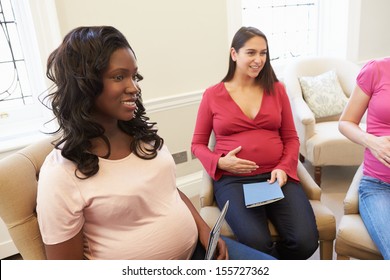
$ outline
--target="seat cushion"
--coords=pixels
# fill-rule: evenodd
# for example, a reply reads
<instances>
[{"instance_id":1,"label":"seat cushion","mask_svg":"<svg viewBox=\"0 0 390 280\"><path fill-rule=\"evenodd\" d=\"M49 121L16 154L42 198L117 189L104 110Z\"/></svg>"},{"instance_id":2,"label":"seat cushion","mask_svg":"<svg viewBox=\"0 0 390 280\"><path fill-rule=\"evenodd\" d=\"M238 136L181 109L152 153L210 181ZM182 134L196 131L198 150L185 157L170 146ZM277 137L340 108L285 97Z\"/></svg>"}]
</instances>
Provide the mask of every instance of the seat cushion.
<instances>
[{"instance_id":1,"label":"seat cushion","mask_svg":"<svg viewBox=\"0 0 390 280\"><path fill-rule=\"evenodd\" d=\"M371 238L359 214L352 214L350 215L344 215L340 222L339 227L336 238L335 250L338 255L346 256L358 259L363 259L372 260L383 259L383 258Z\"/></svg>"},{"instance_id":2,"label":"seat cushion","mask_svg":"<svg viewBox=\"0 0 390 280\"><path fill-rule=\"evenodd\" d=\"M347 166L360 165L363 160L364 147L351 141L339 132L337 121L332 121L328 122L322 122L315 125L315 135L306 141L306 152L307 150L306 158L315 166L329 166L327 165ZM365 130L365 124L361 123L361 128Z\"/></svg>"}]
</instances>

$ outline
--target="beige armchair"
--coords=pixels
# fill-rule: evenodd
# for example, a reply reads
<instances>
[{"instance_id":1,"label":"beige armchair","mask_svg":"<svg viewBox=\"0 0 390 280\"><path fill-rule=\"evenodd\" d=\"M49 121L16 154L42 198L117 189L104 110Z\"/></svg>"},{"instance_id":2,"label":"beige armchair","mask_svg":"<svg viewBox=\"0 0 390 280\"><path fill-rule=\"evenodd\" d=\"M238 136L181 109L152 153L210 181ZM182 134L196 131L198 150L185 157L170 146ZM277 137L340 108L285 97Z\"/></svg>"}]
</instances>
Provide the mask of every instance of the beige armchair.
<instances>
[{"instance_id":1,"label":"beige armchair","mask_svg":"<svg viewBox=\"0 0 390 280\"><path fill-rule=\"evenodd\" d=\"M359 214L358 199L358 191L360 179L362 178L362 166L361 164L357 170L344 200L344 214L340 221L337 233L335 245L335 251L339 260L345 260L350 258L372 260L384 259L383 258L370 236Z\"/></svg>"},{"instance_id":2,"label":"beige armchair","mask_svg":"<svg viewBox=\"0 0 390 280\"><path fill-rule=\"evenodd\" d=\"M6 224L10 235L15 245L23 259L46 259L45 252L37 220L36 209L37 183L41 166L47 155L53 148L51 142L55 139L50 137L39 141L7 157L0 160L0 216Z\"/></svg>"},{"instance_id":3,"label":"beige armchair","mask_svg":"<svg viewBox=\"0 0 390 280\"><path fill-rule=\"evenodd\" d=\"M360 68L355 64L346 60L335 58L328 58L312 57L297 59L287 65L284 72L283 80L285 84L287 93L290 99L295 124L300 141L300 157L301 161L308 160L314 167L314 177L317 184L321 186L321 168L324 166L357 166L362 162L364 148L361 146L352 142L339 132L338 127L339 114L328 117L317 118L304 99L299 78L305 76L316 76L331 70L335 71L343 92L348 98L354 89L356 80L355 80ZM363 120L361 126L365 131L365 123Z\"/></svg>"},{"instance_id":4,"label":"beige armchair","mask_svg":"<svg viewBox=\"0 0 390 280\"><path fill-rule=\"evenodd\" d=\"M320 199L321 197L321 190L317 184L314 181L301 162L298 162L298 176L304 189L304 190L308 197L315 214L317 226L319 232L320 248L320 258L324 260L331 260L333 253L333 242L335 238L336 230L336 225L335 218L331 210L321 203ZM200 214L210 227L212 227L220 213L219 209L215 202L213 190L213 182L209 175L204 170L203 175L203 179L200 192ZM221 234L229 237L234 238L234 235L228 224L225 221L221 230ZM278 234L273 225L269 223L271 233L274 239L277 240Z\"/></svg>"}]
</instances>

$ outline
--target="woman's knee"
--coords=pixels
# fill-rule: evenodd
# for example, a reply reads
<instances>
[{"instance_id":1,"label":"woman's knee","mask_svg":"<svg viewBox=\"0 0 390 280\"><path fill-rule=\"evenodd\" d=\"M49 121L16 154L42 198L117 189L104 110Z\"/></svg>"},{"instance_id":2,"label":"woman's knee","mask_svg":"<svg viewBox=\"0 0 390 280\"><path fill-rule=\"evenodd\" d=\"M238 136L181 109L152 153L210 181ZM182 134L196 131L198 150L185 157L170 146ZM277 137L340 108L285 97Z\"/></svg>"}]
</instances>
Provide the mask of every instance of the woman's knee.
<instances>
[{"instance_id":1,"label":"woman's knee","mask_svg":"<svg viewBox=\"0 0 390 280\"><path fill-rule=\"evenodd\" d=\"M284 238L277 246L277 250L282 259L299 259L301 260L310 258L314 253L317 250L319 242L318 238L318 234L317 230L307 231L306 234L298 234L294 236L296 237L290 238Z\"/></svg>"},{"instance_id":2,"label":"woman's knee","mask_svg":"<svg viewBox=\"0 0 390 280\"><path fill-rule=\"evenodd\" d=\"M243 229L238 233L235 234L238 241L241 243L245 244L245 245L260 251L270 254L273 250L274 246L274 242L272 240L270 236L262 235L258 235L250 234L250 232Z\"/></svg>"},{"instance_id":3,"label":"woman's knee","mask_svg":"<svg viewBox=\"0 0 390 280\"><path fill-rule=\"evenodd\" d=\"M311 238L313 239L300 240L297 246L299 254L299 259L307 259L311 257L318 248L319 242L318 243L318 238Z\"/></svg>"}]
</instances>

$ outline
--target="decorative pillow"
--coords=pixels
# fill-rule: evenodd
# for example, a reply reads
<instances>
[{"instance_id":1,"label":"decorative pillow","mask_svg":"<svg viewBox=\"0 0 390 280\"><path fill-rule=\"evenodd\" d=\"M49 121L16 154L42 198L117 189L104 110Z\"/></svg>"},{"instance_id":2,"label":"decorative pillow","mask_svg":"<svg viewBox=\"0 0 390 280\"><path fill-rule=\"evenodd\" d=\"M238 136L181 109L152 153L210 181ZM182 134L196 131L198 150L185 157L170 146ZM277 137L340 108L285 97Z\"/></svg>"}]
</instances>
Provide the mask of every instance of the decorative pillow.
<instances>
[{"instance_id":1,"label":"decorative pillow","mask_svg":"<svg viewBox=\"0 0 390 280\"><path fill-rule=\"evenodd\" d=\"M338 114L342 113L343 110L348 101L348 99L344 93L339 82L335 71L332 70L316 76L312 76L300 77L299 80L304 98L309 107L314 113L316 118L320 118L338 115Z\"/></svg>"}]
</instances>

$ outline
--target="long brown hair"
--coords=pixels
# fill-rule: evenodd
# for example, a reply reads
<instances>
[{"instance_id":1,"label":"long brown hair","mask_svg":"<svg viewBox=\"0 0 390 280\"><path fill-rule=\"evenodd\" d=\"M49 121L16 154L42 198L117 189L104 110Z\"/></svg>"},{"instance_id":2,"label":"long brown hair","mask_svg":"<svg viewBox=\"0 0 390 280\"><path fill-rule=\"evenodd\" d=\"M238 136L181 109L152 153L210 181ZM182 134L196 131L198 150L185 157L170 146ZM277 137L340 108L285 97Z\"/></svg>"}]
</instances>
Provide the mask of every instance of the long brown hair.
<instances>
[{"instance_id":1,"label":"long brown hair","mask_svg":"<svg viewBox=\"0 0 390 280\"><path fill-rule=\"evenodd\" d=\"M62 156L74 162L77 167L75 171L76 176L80 178L79 173L83 174L82 179L89 178L99 171L99 157L87 151L91 148L91 139L99 137L103 139L108 147L108 157L111 149L103 127L94 120L92 113L96 98L102 93L103 87L102 74L108 66L111 55L117 50L123 48L128 48L135 53L122 33L113 27L109 26L76 27L66 35L61 45L49 55L46 76L54 83L53 91L49 93L47 97L51 102L51 107L59 125L58 130L52 133L62 132L62 137L55 145L56 149L61 149ZM127 121L118 120L118 125L121 130L134 138L130 146L135 155L144 159L153 159L157 154L157 150L163 146L163 139L157 134L157 130L146 115L140 94L136 102L137 108L134 119ZM150 143L153 147L146 149L142 142Z\"/></svg>"},{"instance_id":2,"label":"long brown hair","mask_svg":"<svg viewBox=\"0 0 390 280\"><path fill-rule=\"evenodd\" d=\"M247 41L256 36L262 37L266 42L267 49L265 65L256 78L256 81L263 87L266 92L272 93L273 91L274 83L279 81L278 80L270 62L270 55L268 43L267 39L264 33L258 29L254 27L241 27L236 33L233 38L231 46L237 52L244 46ZM236 64L229 53L229 64L228 71L226 75L222 80L222 82L227 82L233 79L236 68Z\"/></svg>"}]
</instances>

